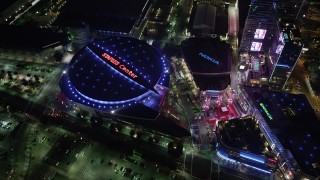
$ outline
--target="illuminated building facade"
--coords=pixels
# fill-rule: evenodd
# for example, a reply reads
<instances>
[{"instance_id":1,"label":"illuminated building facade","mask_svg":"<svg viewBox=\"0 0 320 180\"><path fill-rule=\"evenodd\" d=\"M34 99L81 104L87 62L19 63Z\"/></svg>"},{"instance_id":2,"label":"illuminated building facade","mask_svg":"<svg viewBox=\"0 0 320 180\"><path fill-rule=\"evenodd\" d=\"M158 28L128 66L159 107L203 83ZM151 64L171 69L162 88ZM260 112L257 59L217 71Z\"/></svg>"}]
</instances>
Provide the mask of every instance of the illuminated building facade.
<instances>
[{"instance_id":1,"label":"illuminated building facade","mask_svg":"<svg viewBox=\"0 0 320 180\"><path fill-rule=\"evenodd\" d=\"M264 40L270 38L276 27L275 25L277 20L277 11L276 7L274 3L277 3L277 0L252 0L249 10L247 18L245 24L241 41L239 49L239 52L259 52L264 50Z\"/></svg>"},{"instance_id":2,"label":"illuminated building facade","mask_svg":"<svg viewBox=\"0 0 320 180\"><path fill-rule=\"evenodd\" d=\"M266 141L265 137L260 135L260 130L256 128L256 124L255 119L250 116L243 118L217 122L217 143L217 154L219 159L235 165L235 167L245 167L250 169L254 172L258 172L262 176L261 179L271 179L272 175L277 168L277 161L274 157L274 154L269 150L271 150L270 146Z\"/></svg>"},{"instance_id":3,"label":"illuminated building facade","mask_svg":"<svg viewBox=\"0 0 320 180\"><path fill-rule=\"evenodd\" d=\"M241 41L239 49L240 52L258 52L262 51L267 52L272 42L268 42L274 36L277 29L277 25L278 19L280 19L293 22L299 20L302 16L306 9L306 4L305 0L252 0L250 6L245 24Z\"/></svg>"},{"instance_id":4,"label":"illuminated building facade","mask_svg":"<svg viewBox=\"0 0 320 180\"><path fill-rule=\"evenodd\" d=\"M241 98L239 98L240 104L244 104L247 105L248 113L256 119L256 123L270 145L272 151L276 156L279 168L286 179L316 179L320 173L319 167L320 163L320 147L319 132L320 124L317 117L304 94L294 94L272 91L266 89L241 85L238 90L241 94Z\"/></svg>"},{"instance_id":5,"label":"illuminated building facade","mask_svg":"<svg viewBox=\"0 0 320 180\"><path fill-rule=\"evenodd\" d=\"M60 81L60 86L61 90L71 101L104 113L134 117L144 119L153 119L157 117L168 88L169 80L169 69L167 61L159 51L155 48L142 41L133 38L125 37L111 37L104 40L95 41L86 45L74 56L69 65L68 69L65 70ZM154 112L149 117L148 112ZM135 112L131 112L133 108Z\"/></svg>"},{"instance_id":6,"label":"illuminated building facade","mask_svg":"<svg viewBox=\"0 0 320 180\"><path fill-rule=\"evenodd\" d=\"M302 51L303 45L301 39L301 35L299 29L297 29L293 23L287 23L279 22L279 27L280 31L279 34L275 40L275 42L270 50L270 63L268 63L269 67L272 72L269 79L269 84L271 88L275 90L279 90L279 91L283 89L295 66Z\"/></svg>"}]
</instances>

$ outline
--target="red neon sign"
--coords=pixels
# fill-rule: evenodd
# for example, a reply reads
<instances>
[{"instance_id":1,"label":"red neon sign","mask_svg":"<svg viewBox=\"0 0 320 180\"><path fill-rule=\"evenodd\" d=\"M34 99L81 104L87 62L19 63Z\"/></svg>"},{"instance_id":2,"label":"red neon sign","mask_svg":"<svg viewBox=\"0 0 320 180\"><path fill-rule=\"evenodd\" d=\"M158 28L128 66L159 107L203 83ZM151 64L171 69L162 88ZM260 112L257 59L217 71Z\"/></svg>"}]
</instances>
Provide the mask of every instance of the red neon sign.
<instances>
[{"instance_id":1,"label":"red neon sign","mask_svg":"<svg viewBox=\"0 0 320 180\"><path fill-rule=\"evenodd\" d=\"M277 161L271 158L268 158L268 160L274 163L278 162Z\"/></svg>"},{"instance_id":2,"label":"red neon sign","mask_svg":"<svg viewBox=\"0 0 320 180\"><path fill-rule=\"evenodd\" d=\"M107 53L103 53L102 56L103 57L108 60L113 64L117 66L121 63L120 62L112 57L108 54Z\"/></svg>"},{"instance_id":3,"label":"red neon sign","mask_svg":"<svg viewBox=\"0 0 320 180\"><path fill-rule=\"evenodd\" d=\"M111 63L117 67L122 71L128 75L133 78L137 78L138 76L123 64L122 64L117 60L109 55L110 54L104 53L103 52L102 57L103 57Z\"/></svg>"}]
</instances>

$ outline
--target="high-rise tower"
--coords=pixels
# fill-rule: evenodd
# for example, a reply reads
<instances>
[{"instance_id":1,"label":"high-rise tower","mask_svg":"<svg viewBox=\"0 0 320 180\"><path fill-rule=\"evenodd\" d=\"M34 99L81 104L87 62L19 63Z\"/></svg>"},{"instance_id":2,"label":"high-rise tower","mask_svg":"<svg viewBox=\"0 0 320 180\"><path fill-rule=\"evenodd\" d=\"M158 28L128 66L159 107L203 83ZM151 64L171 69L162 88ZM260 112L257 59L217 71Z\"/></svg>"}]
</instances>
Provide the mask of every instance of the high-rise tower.
<instances>
[{"instance_id":1,"label":"high-rise tower","mask_svg":"<svg viewBox=\"0 0 320 180\"><path fill-rule=\"evenodd\" d=\"M269 68L272 72L269 79L269 85L275 90L282 90L284 87L294 68L302 51L303 45L301 38L300 30L296 28L294 24L290 23L279 22L279 29L280 31L274 47L270 49L270 57L274 57L274 63L273 58L269 58L270 62L269 64Z\"/></svg>"},{"instance_id":2,"label":"high-rise tower","mask_svg":"<svg viewBox=\"0 0 320 180\"><path fill-rule=\"evenodd\" d=\"M277 18L277 4L278 0L252 0L251 3L246 20L241 41L239 49L240 53L243 52L256 52L263 51L264 40L269 38L274 30L276 26Z\"/></svg>"},{"instance_id":3,"label":"high-rise tower","mask_svg":"<svg viewBox=\"0 0 320 180\"><path fill-rule=\"evenodd\" d=\"M247 17L245 23L241 41L239 49L240 53L243 52L266 52L270 48L272 41L269 41L275 33L277 29L277 24L279 19L287 21L295 22L301 18L305 11L306 0L252 0L249 6L248 16Z\"/></svg>"}]
</instances>

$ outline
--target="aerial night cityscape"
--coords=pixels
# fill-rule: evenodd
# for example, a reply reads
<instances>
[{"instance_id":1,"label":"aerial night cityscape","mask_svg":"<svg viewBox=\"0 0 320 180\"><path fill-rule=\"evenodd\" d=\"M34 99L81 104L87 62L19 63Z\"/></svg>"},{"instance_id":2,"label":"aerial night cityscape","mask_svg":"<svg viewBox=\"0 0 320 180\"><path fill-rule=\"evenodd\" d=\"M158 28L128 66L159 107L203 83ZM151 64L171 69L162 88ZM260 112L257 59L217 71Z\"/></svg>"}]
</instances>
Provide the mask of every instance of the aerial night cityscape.
<instances>
[{"instance_id":1,"label":"aerial night cityscape","mask_svg":"<svg viewBox=\"0 0 320 180\"><path fill-rule=\"evenodd\" d=\"M70 0L0 0L0 180L188 180L320 180L320 0L92 0L88 1Z\"/></svg>"}]
</instances>

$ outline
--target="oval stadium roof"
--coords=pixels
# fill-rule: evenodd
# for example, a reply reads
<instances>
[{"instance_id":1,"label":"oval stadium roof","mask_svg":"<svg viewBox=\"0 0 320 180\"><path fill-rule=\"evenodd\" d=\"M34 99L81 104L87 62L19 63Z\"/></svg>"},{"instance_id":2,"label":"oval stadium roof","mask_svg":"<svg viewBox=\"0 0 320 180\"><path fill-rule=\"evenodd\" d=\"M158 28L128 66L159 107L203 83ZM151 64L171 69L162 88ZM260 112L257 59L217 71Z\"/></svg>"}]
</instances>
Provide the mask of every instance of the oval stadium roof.
<instances>
[{"instance_id":1,"label":"oval stadium roof","mask_svg":"<svg viewBox=\"0 0 320 180\"><path fill-rule=\"evenodd\" d=\"M155 100L161 98L164 93L160 90L168 87L169 80L168 63L162 55L157 49L142 41L127 37L111 37L104 40L95 41L82 48L73 58L70 63L68 68L63 75L60 82L60 86L62 91L69 99L88 106L102 110L106 110L124 108L129 106L133 106L138 103L142 103L150 108Z\"/></svg>"}]
</instances>

